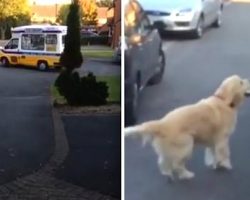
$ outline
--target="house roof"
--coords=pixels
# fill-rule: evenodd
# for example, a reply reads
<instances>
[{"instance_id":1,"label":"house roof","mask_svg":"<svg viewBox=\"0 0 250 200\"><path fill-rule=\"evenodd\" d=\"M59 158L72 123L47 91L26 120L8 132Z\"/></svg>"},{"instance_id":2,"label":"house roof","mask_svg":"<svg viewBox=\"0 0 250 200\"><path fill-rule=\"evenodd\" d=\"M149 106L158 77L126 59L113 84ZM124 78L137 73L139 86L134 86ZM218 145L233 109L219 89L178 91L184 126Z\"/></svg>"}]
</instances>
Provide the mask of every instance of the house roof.
<instances>
[{"instance_id":1,"label":"house roof","mask_svg":"<svg viewBox=\"0 0 250 200\"><path fill-rule=\"evenodd\" d=\"M108 7L101 7L97 8L97 14L98 18L107 18Z\"/></svg>"},{"instance_id":2,"label":"house roof","mask_svg":"<svg viewBox=\"0 0 250 200\"><path fill-rule=\"evenodd\" d=\"M57 16L57 14L60 8L60 5L32 5L31 9L32 11L32 15L34 15L44 17L53 17Z\"/></svg>"}]
</instances>

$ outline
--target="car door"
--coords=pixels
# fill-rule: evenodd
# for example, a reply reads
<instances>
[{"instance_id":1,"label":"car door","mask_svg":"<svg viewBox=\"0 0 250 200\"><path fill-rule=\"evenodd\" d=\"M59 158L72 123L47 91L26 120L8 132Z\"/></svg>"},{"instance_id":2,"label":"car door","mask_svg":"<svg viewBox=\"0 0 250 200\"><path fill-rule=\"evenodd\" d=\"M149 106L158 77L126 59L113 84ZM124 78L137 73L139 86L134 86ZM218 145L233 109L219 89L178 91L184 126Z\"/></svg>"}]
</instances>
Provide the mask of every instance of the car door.
<instances>
[{"instance_id":1,"label":"car door","mask_svg":"<svg viewBox=\"0 0 250 200\"><path fill-rule=\"evenodd\" d=\"M142 60L144 64L143 69L141 76L143 85L146 85L149 80L152 76L154 72L154 68L155 60L156 59L158 58L157 53L158 55L158 51L156 49L154 42L155 31L158 31L151 28L150 22L146 14L144 13L142 13L140 24L139 32L142 38L141 52L141 56L140 60Z\"/></svg>"}]
</instances>

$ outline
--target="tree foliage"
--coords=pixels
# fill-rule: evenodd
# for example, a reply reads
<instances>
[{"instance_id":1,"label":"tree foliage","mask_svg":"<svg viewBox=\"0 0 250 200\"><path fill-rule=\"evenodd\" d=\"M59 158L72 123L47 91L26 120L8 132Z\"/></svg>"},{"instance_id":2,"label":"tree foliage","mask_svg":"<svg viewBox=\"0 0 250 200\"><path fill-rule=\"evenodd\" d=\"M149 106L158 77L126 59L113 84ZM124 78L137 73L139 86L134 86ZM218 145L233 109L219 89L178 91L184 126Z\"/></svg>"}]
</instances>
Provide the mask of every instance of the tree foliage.
<instances>
[{"instance_id":1,"label":"tree foliage","mask_svg":"<svg viewBox=\"0 0 250 200\"><path fill-rule=\"evenodd\" d=\"M97 23L97 8L98 8L95 0L81 0L80 2L82 9L83 14L82 19L82 24L85 25L96 25Z\"/></svg>"},{"instance_id":2,"label":"tree foliage","mask_svg":"<svg viewBox=\"0 0 250 200\"><path fill-rule=\"evenodd\" d=\"M21 25L26 24L30 22L30 8L29 8L27 0L0 0L0 8L2 8L0 12L0 28L1 36L0 34L1 39L5 39L5 34L7 30L8 29L13 26Z\"/></svg>"},{"instance_id":3,"label":"tree foliage","mask_svg":"<svg viewBox=\"0 0 250 200\"><path fill-rule=\"evenodd\" d=\"M69 13L69 9L70 5L68 4L64 4L66 5L62 5L59 10L56 21L62 25L66 25L68 13Z\"/></svg>"},{"instance_id":4,"label":"tree foliage","mask_svg":"<svg viewBox=\"0 0 250 200\"><path fill-rule=\"evenodd\" d=\"M101 1L97 2L97 6L100 7L112 7L113 5L113 0L99 0Z\"/></svg>"},{"instance_id":5,"label":"tree foliage","mask_svg":"<svg viewBox=\"0 0 250 200\"><path fill-rule=\"evenodd\" d=\"M61 6L58 13L56 21L62 25L66 25L67 21L67 17L69 13L70 5L71 4L65 4ZM79 18L81 19L82 17L82 9L83 8L79 7ZM80 21L81 24L81 20Z\"/></svg>"}]
</instances>

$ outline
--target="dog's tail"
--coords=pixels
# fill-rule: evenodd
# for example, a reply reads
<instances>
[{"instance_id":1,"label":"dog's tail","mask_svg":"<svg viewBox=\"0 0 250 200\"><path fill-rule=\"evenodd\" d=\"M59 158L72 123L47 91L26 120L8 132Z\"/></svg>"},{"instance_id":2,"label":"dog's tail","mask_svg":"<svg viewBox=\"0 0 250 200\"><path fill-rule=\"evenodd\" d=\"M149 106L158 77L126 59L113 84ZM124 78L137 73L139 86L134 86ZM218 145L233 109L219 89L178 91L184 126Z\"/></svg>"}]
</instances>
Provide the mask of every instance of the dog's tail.
<instances>
[{"instance_id":1,"label":"dog's tail","mask_svg":"<svg viewBox=\"0 0 250 200\"><path fill-rule=\"evenodd\" d=\"M154 120L156 121L151 121L147 122L134 126L126 127L124 131L125 137L130 136L141 136L143 139L143 144L144 144L151 139L149 138L151 138L159 133L159 128L160 124L159 120Z\"/></svg>"}]
</instances>

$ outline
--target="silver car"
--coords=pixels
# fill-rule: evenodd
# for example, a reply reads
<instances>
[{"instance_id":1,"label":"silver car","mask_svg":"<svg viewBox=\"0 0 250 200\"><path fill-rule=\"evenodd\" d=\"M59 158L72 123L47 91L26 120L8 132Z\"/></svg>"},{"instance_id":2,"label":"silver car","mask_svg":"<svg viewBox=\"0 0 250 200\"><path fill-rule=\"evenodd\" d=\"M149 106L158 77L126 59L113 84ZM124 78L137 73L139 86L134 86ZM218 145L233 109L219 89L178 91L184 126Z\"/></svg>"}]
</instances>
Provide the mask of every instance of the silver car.
<instances>
[{"instance_id":1,"label":"silver car","mask_svg":"<svg viewBox=\"0 0 250 200\"><path fill-rule=\"evenodd\" d=\"M200 38L203 34L203 29L208 26L213 25L220 28L222 21L223 0L140 0L140 1L149 17L151 23L155 25L160 31L170 31L181 32L186 31L191 32L195 38Z\"/></svg>"}]
</instances>

